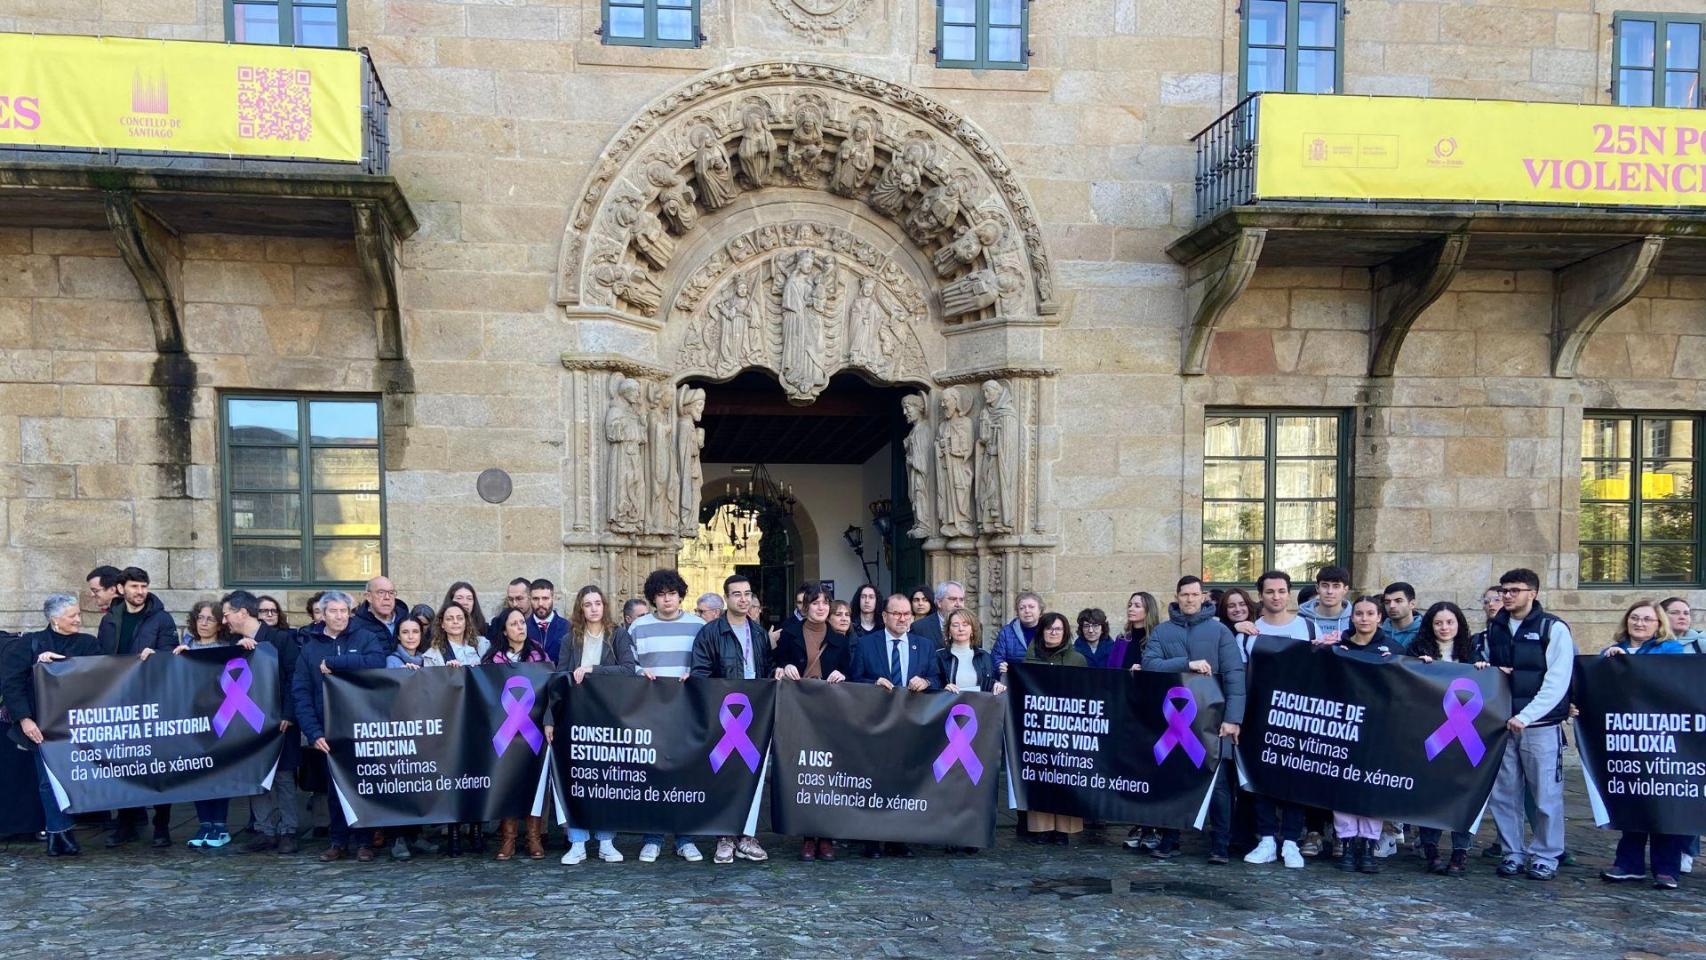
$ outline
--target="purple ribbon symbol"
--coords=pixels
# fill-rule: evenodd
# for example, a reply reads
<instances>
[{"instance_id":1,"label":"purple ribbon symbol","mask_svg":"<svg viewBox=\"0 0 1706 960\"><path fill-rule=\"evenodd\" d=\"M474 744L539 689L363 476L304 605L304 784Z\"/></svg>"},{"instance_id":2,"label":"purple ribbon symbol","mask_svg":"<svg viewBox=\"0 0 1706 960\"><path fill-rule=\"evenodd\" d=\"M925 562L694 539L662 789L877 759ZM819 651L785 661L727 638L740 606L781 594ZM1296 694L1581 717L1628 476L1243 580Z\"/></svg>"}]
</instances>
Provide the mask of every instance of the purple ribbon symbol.
<instances>
[{"instance_id":1,"label":"purple ribbon symbol","mask_svg":"<svg viewBox=\"0 0 1706 960\"><path fill-rule=\"evenodd\" d=\"M723 735L710 753L710 763L714 773L719 771L731 754L738 752L751 771L756 772L762 758L747 733L752 723L752 706L748 697L742 693L735 692L726 695L719 709L718 720L724 731ZM732 708L737 705L744 709L737 715Z\"/></svg>"},{"instance_id":2,"label":"purple ribbon symbol","mask_svg":"<svg viewBox=\"0 0 1706 960\"><path fill-rule=\"evenodd\" d=\"M1207 753L1192 727L1198 708L1194 695L1187 687L1175 686L1167 691L1162 704L1162 715L1168 727L1154 745L1153 752L1157 764L1163 763L1175 747L1181 748L1197 767L1201 768ZM1183 708L1175 708L1174 703L1175 699L1183 702Z\"/></svg>"},{"instance_id":3,"label":"purple ribbon symbol","mask_svg":"<svg viewBox=\"0 0 1706 960\"><path fill-rule=\"evenodd\" d=\"M1447 720L1425 739L1425 748L1428 760L1432 761L1454 741L1460 742L1472 766L1478 766L1485 753L1485 748L1473 724L1483 709L1483 696L1474 681L1467 678L1456 678L1448 685L1442 705ZM1467 693L1467 700L1459 701L1456 695L1460 692Z\"/></svg>"},{"instance_id":4,"label":"purple ribbon symbol","mask_svg":"<svg viewBox=\"0 0 1706 960\"><path fill-rule=\"evenodd\" d=\"M240 714L258 734L265 721L264 712L250 697L248 693L253 683L253 676L248 661L241 658L231 658L221 669L219 684L225 697L212 718L211 723L217 735L222 737L236 717Z\"/></svg>"},{"instance_id":5,"label":"purple ribbon symbol","mask_svg":"<svg viewBox=\"0 0 1706 960\"><path fill-rule=\"evenodd\" d=\"M950 709L944 724L948 745L931 764L935 779L939 783L956 763L962 766L974 785L979 783L984 767L971 746L979 727L974 709L967 704L957 704ZM963 718L963 724L956 724L955 718Z\"/></svg>"},{"instance_id":6,"label":"purple ribbon symbol","mask_svg":"<svg viewBox=\"0 0 1706 960\"><path fill-rule=\"evenodd\" d=\"M507 717L494 736L492 742L497 755L501 757L516 736L521 736L536 755L540 752L544 741L543 734L530 716L530 711L535 701L535 692L530 681L523 676L513 676L506 681L500 695L500 702Z\"/></svg>"}]
</instances>

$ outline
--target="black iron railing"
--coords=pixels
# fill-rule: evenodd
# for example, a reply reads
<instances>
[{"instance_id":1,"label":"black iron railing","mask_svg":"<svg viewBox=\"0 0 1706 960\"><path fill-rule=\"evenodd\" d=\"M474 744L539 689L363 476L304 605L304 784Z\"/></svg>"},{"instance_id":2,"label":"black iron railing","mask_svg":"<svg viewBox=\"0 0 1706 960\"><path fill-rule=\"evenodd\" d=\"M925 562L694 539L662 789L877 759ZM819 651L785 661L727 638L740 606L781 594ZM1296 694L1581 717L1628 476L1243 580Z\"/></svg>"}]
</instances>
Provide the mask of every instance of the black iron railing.
<instances>
[{"instance_id":1,"label":"black iron railing","mask_svg":"<svg viewBox=\"0 0 1706 960\"><path fill-rule=\"evenodd\" d=\"M111 148L81 148L8 144L0 146L0 162L29 162L223 172L324 173L359 173L381 175L389 172L388 116L390 101L367 48L360 48L362 62L363 155L357 163L284 157L259 157Z\"/></svg>"},{"instance_id":2,"label":"black iron railing","mask_svg":"<svg viewBox=\"0 0 1706 960\"><path fill-rule=\"evenodd\" d=\"M1193 138L1196 151L1195 194L1197 222L1202 222L1228 208L1250 202L1255 196L1260 94L1253 94L1242 101Z\"/></svg>"}]
</instances>

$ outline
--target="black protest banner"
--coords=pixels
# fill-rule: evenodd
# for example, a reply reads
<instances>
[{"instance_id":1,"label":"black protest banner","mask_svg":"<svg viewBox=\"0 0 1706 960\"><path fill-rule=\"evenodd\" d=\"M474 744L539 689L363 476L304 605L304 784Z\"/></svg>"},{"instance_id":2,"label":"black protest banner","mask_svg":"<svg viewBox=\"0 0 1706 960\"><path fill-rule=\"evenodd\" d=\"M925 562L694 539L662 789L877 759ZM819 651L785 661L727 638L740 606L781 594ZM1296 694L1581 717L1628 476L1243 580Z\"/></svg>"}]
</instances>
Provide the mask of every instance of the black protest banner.
<instances>
[{"instance_id":1,"label":"black protest banner","mask_svg":"<svg viewBox=\"0 0 1706 960\"><path fill-rule=\"evenodd\" d=\"M1691 835L1706 833L1706 805L1700 802L1706 790L1706 703L1699 692L1706 687L1706 656L1578 656L1575 663L1573 702L1579 711L1576 738L1596 824L1629 831Z\"/></svg>"},{"instance_id":2,"label":"black protest banner","mask_svg":"<svg viewBox=\"0 0 1706 960\"><path fill-rule=\"evenodd\" d=\"M357 670L325 677L326 726L331 777L349 825L367 827L492 820L536 813L542 808L545 767L545 742L542 727L549 667L535 664Z\"/></svg>"},{"instance_id":3,"label":"black protest banner","mask_svg":"<svg viewBox=\"0 0 1706 960\"><path fill-rule=\"evenodd\" d=\"M269 788L280 755L279 669L276 652L264 644L252 652L233 645L153 655L145 661L129 656L77 657L35 667L36 718L45 738L41 747L61 809L73 814L150 805L255 795Z\"/></svg>"},{"instance_id":4,"label":"black protest banner","mask_svg":"<svg viewBox=\"0 0 1706 960\"><path fill-rule=\"evenodd\" d=\"M1241 771L1251 791L1292 802L1350 814L1448 830L1472 830L1488 800L1508 737L1505 724L1510 715L1509 689L1500 670L1402 657L1383 659L1375 654L1264 636L1254 643L1246 676L1247 704L1237 753Z\"/></svg>"},{"instance_id":5,"label":"black protest banner","mask_svg":"<svg viewBox=\"0 0 1706 960\"><path fill-rule=\"evenodd\" d=\"M805 680L781 683L776 706L776 772L771 785L771 812L774 829L786 835L976 847L993 845L996 785L1005 710L1004 698L982 693L922 693L886 690L874 685Z\"/></svg>"},{"instance_id":6,"label":"black protest banner","mask_svg":"<svg viewBox=\"0 0 1706 960\"><path fill-rule=\"evenodd\" d=\"M590 674L578 685L561 676L554 679L567 693L555 697L559 715L555 719L553 758L560 800L569 824L588 829L688 835L746 835L754 833L775 708L775 681L731 681L705 678L648 680L642 677Z\"/></svg>"},{"instance_id":7,"label":"black protest banner","mask_svg":"<svg viewBox=\"0 0 1706 960\"><path fill-rule=\"evenodd\" d=\"M1217 682L1206 676L1020 664L1010 670L1008 756L1016 805L1022 809L1171 828L1201 827L1219 764L1219 729L1226 706Z\"/></svg>"}]
</instances>

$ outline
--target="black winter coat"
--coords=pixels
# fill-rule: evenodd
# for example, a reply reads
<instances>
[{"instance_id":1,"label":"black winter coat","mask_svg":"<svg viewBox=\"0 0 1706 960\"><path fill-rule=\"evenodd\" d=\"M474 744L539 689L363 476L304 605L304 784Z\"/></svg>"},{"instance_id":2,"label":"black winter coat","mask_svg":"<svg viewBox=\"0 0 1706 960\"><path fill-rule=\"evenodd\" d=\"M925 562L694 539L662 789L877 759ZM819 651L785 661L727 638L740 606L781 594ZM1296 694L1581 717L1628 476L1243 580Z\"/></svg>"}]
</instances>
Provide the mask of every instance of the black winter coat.
<instances>
[{"instance_id":1,"label":"black winter coat","mask_svg":"<svg viewBox=\"0 0 1706 960\"><path fill-rule=\"evenodd\" d=\"M149 594L140 613L142 619L131 639L124 649L119 649L119 620L126 608L123 598L115 598L99 625L97 636L105 653L135 656L145 648L169 652L178 645L180 635L177 626L157 596Z\"/></svg>"},{"instance_id":2,"label":"black winter coat","mask_svg":"<svg viewBox=\"0 0 1706 960\"><path fill-rule=\"evenodd\" d=\"M792 665L804 676L808 666L808 652L803 631L803 623L790 618L783 626L774 654L774 668L781 668ZM850 675L852 642L847 635L831 629L826 626L824 644L819 663L822 677L827 678L832 672L839 671L845 676Z\"/></svg>"}]
</instances>

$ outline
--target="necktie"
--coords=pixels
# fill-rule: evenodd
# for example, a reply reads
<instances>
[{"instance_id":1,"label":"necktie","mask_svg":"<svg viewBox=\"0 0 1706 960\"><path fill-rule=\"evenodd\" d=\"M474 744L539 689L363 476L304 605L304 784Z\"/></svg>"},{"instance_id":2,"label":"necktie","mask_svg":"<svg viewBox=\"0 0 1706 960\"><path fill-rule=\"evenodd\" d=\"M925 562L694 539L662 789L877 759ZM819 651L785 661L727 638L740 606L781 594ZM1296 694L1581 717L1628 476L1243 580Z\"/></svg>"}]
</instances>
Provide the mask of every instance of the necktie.
<instances>
[{"instance_id":1,"label":"necktie","mask_svg":"<svg viewBox=\"0 0 1706 960\"><path fill-rule=\"evenodd\" d=\"M903 678L900 657L900 639L891 638L891 651L889 677L892 683L897 686L901 685Z\"/></svg>"}]
</instances>

